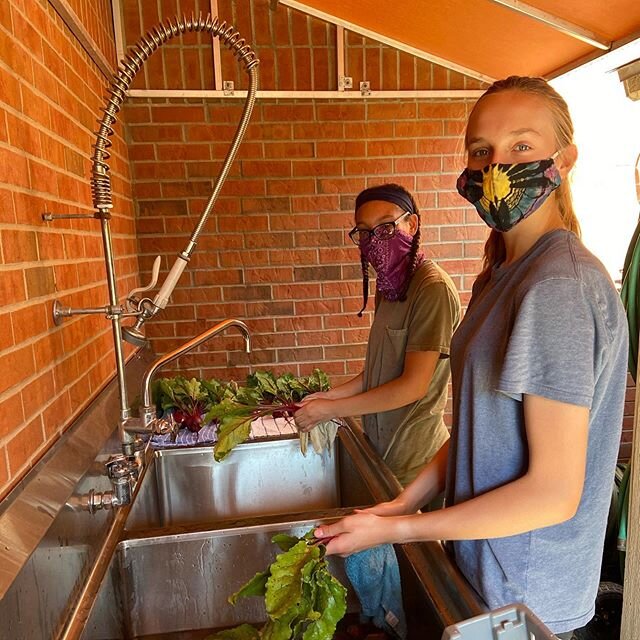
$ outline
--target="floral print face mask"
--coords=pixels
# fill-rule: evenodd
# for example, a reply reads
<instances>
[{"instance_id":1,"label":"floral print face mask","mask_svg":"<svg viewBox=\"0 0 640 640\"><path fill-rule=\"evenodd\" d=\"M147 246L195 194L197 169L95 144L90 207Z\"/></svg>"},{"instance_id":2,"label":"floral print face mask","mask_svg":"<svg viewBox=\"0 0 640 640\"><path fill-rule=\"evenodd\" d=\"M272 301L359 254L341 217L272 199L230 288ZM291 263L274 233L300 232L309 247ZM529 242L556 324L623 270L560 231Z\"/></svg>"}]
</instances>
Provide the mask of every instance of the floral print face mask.
<instances>
[{"instance_id":1,"label":"floral print face mask","mask_svg":"<svg viewBox=\"0 0 640 640\"><path fill-rule=\"evenodd\" d=\"M531 162L512 164L493 163L480 170L465 169L457 180L457 191L466 199L473 204L481 217L488 226L501 232L506 232L530 215L543 204L547 198L561 183L561 176L553 160L560 152L556 152L551 158Z\"/></svg>"}]
</instances>

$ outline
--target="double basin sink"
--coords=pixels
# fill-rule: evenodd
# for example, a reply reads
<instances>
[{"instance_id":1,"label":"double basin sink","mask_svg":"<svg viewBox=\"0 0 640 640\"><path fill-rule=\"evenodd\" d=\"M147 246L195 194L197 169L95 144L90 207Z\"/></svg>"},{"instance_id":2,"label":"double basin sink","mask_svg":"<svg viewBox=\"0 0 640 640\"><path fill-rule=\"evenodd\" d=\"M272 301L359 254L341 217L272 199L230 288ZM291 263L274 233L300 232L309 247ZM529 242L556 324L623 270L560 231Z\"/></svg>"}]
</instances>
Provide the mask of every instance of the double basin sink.
<instances>
[{"instance_id":1,"label":"double basin sink","mask_svg":"<svg viewBox=\"0 0 640 640\"><path fill-rule=\"evenodd\" d=\"M142 482L81 634L82 640L112 640L118 638L163 638L181 640L204 638L216 630L244 623L260 624L267 618L262 598L241 598L234 607L226 599L257 572L265 570L280 550L270 541L275 533L283 532L301 536L319 523L332 521L359 507L392 498L400 487L357 428L343 427L330 452L301 454L297 438L279 438L240 444L223 462L214 462L212 447L157 451ZM444 626L481 612L479 604L438 543L397 546L409 638L440 639ZM342 558L329 558L330 571L348 588L348 611L355 614L360 606L344 573Z\"/></svg>"}]
</instances>

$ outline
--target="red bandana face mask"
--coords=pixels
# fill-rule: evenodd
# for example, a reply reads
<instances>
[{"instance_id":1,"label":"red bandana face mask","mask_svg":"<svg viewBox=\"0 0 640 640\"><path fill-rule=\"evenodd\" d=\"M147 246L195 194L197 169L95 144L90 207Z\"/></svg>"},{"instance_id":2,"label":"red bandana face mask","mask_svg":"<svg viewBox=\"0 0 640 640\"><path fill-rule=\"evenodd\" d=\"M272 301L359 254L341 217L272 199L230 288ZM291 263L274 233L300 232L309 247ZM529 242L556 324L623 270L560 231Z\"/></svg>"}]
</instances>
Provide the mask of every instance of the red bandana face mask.
<instances>
[{"instance_id":1,"label":"red bandana face mask","mask_svg":"<svg viewBox=\"0 0 640 640\"><path fill-rule=\"evenodd\" d=\"M410 255L413 239L410 234L398 229L391 238L383 239L373 236L366 240L360 242L360 249L363 256L372 266L377 273L376 287L383 297L390 301L398 301L405 287L410 268ZM417 266L425 260L421 252L418 256Z\"/></svg>"}]
</instances>

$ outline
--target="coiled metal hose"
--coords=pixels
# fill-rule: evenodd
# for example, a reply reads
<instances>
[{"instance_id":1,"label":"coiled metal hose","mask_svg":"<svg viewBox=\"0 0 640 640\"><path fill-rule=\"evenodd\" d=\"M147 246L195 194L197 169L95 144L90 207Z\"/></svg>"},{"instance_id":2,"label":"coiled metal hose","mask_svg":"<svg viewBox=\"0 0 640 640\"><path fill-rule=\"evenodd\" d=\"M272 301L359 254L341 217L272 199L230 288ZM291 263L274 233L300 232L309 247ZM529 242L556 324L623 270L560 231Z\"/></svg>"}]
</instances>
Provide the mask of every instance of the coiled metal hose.
<instances>
[{"instance_id":1,"label":"coiled metal hose","mask_svg":"<svg viewBox=\"0 0 640 640\"><path fill-rule=\"evenodd\" d=\"M190 17L184 16L171 18L151 29L130 48L113 77L102 119L99 123L99 127L92 157L91 186L93 204L97 212L97 218L110 217L109 210L113 207L110 169L107 161L111 155L108 150L112 145L110 138L114 132L113 126L128 89L134 78L148 58L161 46L176 36L189 32L205 32L217 37L233 54L244 67L249 77L249 88L242 117L237 129L208 203L191 237L191 242L186 252L190 254L212 208L245 132L255 101L255 93L257 89L257 68L259 61L255 53L234 27L209 14L205 17L201 14L196 18L193 13Z\"/></svg>"}]
</instances>

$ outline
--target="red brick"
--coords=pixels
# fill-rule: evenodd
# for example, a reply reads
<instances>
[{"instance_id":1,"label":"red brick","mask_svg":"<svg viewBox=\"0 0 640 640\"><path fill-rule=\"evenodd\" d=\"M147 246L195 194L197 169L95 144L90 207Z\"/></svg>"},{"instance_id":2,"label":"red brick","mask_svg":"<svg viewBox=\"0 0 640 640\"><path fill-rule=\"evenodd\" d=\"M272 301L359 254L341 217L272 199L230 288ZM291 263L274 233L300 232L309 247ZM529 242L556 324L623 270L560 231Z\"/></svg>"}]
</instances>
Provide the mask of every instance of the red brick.
<instances>
[{"instance_id":1,"label":"red brick","mask_svg":"<svg viewBox=\"0 0 640 640\"><path fill-rule=\"evenodd\" d=\"M318 316L305 316L303 317L281 318L275 318L276 327L276 331L281 332L292 331L296 332L301 331L320 329L322 326L322 318Z\"/></svg>"},{"instance_id":2,"label":"red brick","mask_svg":"<svg viewBox=\"0 0 640 640\"><path fill-rule=\"evenodd\" d=\"M294 246L293 234L289 232L280 232L276 233L271 233L265 236L265 234L253 233L249 233L245 235L245 247L249 249L262 249L267 247L272 248L288 249Z\"/></svg>"},{"instance_id":3,"label":"red brick","mask_svg":"<svg viewBox=\"0 0 640 640\"><path fill-rule=\"evenodd\" d=\"M363 122L345 122L345 137L349 139L371 139L390 138L394 136L394 122L370 121Z\"/></svg>"},{"instance_id":4,"label":"red brick","mask_svg":"<svg viewBox=\"0 0 640 640\"><path fill-rule=\"evenodd\" d=\"M26 294L24 276L23 270L16 270L14 271L3 271L0 280L0 306L21 302L26 299Z\"/></svg>"},{"instance_id":5,"label":"red brick","mask_svg":"<svg viewBox=\"0 0 640 640\"><path fill-rule=\"evenodd\" d=\"M25 380L35 372L32 346L29 345L8 353L0 355L0 367L4 375L0 378L0 393Z\"/></svg>"},{"instance_id":6,"label":"red brick","mask_svg":"<svg viewBox=\"0 0 640 640\"><path fill-rule=\"evenodd\" d=\"M317 119L320 121L329 121L333 120L343 122L346 120L365 120L365 103L338 103L320 104L317 107Z\"/></svg>"},{"instance_id":7,"label":"red brick","mask_svg":"<svg viewBox=\"0 0 640 640\"><path fill-rule=\"evenodd\" d=\"M466 102L462 101L438 102L426 101L418 103L418 117L422 119L464 119L466 116L466 104L473 104L476 100L470 100Z\"/></svg>"},{"instance_id":8,"label":"red brick","mask_svg":"<svg viewBox=\"0 0 640 640\"><path fill-rule=\"evenodd\" d=\"M315 179L290 179L288 180L267 180L267 194L276 196L281 195L303 195L314 191L315 185Z\"/></svg>"},{"instance_id":9,"label":"red brick","mask_svg":"<svg viewBox=\"0 0 640 640\"><path fill-rule=\"evenodd\" d=\"M176 123L199 122L204 122L204 105L190 105L186 106L168 105L154 105L151 109L151 121L161 123Z\"/></svg>"},{"instance_id":10,"label":"red brick","mask_svg":"<svg viewBox=\"0 0 640 640\"><path fill-rule=\"evenodd\" d=\"M250 251L226 251L220 255L220 262L221 266L231 267L238 266L244 266L269 265L269 252L265 250L252 250Z\"/></svg>"},{"instance_id":11,"label":"red brick","mask_svg":"<svg viewBox=\"0 0 640 640\"><path fill-rule=\"evenodd\" d=\"M333 345L338 344L342 342L342 335L341 331L303 331L297 333L297 344L301 346L310 346Z\"/></svg>"},{"instance_id":12,"label":"red brick","mask_svg":"<svg viewBox=\"0 0 640 640\"><path fill-rule=\"evenodd\" d=\"M42 417L39 415L14 436L7 444L7 451L10 467L11 474L15 476L18 472L27 466L30 460L43 442L43 428Z\"/></svg>"},{"instance_id":13,"label":"red brick","mask_svg":"<svg viewBox=\"0 0 640 640\"><path fill-rule=\"evenodd\" d=\"M17 429L24 421L24 414L22 402L22 397L20 392L11 396L0 402L0 439L3 439Z\"/></svg>"},{"instance_id":14,"label":"red brick","mask_svg":"<svg viewBox=\"0 0 640 640\"><path fill-rule=\"evenodd\" d=\"M414 155L416 152L416 140L406 140L397 139L393 140L371 140L367 141L367 155L372 156L408 155Z\"/></svg>"},{"instance_id":15,"label":"red brick","mask_svg":"<svg viewBox=\"0 0 640 640\"><path fill-rule=\"evenodd\" d=\"M28 188L30 186L29 173L29 164L24 155L5 148L0 148L0 164L3 168L3 176L2 181L15 186Z\"/></svg>"},{"instance_id":16,"label":"red brick","mask_svg":"<svg viewBox=\"0 0 640 640\"><path fill-rule=\"evenodd\" d=\"M298 160L293 163L293 175L297 177L314 176L341 176L343 172L342 160Z\"/></svg>"},{"instance_id":17,"label":"red brick","mask_svg":"<svg viewBox=\"0 0 640 640\"><path fill-rule=\"evenodd\" d=\"M236 232L244 231L248 232L267 231L269 228L269 218L264 215L248 215L244 216L232 216L234 217L221 216L217 217L218 231L223 232L227 232L231 231Z\"/></svg>"},{"instance_id":18,"label":"red brick","mask_svg":"<svg viewBox=\"0 0 640 640\"><path fill-rule=\"evenodd\" d=\"M262 108L263 119L266 121L278 121L282 122L297 121L315 121L313 104L304 103L294 104L288 104L265 104Z\"/></svg>"},{"instance_id":19,"label":"red brick","mask_svg":"<svg viewBox=\"0 0 640 640\"><path fill-rule=\"evenodd\" d=\"M304 123L298 123L294 124L293 131L295 139L309 139L313 140L330 139L343 139L344 128L342 123L323 122L310 124Z\"/></svg>"},{"instance_id":20,"label":"red brick","mask_svg":"<svg viewBox=\"0 0 640 640\"><path fill-rule=\"evenodd\" d=\"M340 313L342 311L341 300L338 299L334 300L321 300L299 301L295 301L295 311L296 315L320 315Z\"/></svg>"},{"instance_id":21,"label":"red brick","mask_svg":"<svg viewBox=\"0 0 640 640\"><path fill-rule=\"evenodd\" d=\"M258 176L289 177L292 175L292 164L289 160L275 161L243 160L241 163L241 172L243 176L250 177Z\"/></svg>"},{"instance_id":22,"label":"red brick","mask_svg":"<svg viewBox=\"0 0 640 640\"><path fill-rule=\"evenodd\" d=\"M38 259L38 252L35 232L24 230L7 230L2 231L1 236L3 263L6 264L22 262L36 262Z\"/></svg>"},{"instance_id":23,"label":"red brick","mask_svg":"<svg viewBox=\"0 0 640 640\"><path fill-rule=\"evenodd\" d=\"M369 328L370 324L370 319L366 314L362 317L358 317L357 314L332 314L332 315L324 317L324 321L325 327L329 329L338 328L363 327Z\"/></svg>"},{"instance_id":24,"label":"red brick","mask_svg":"<svg viewBox=\"0 0 640 640\"><path fill-rule=\"evenodd\" d=\"M372 174L389 173L393 172L393 160L390 158L385 158L383 159L371 159L345 160L345 173L348 175L357 175L364 174L368 175Z\"/></svg>"},{"instance_id":25,"label":"red brick","mask_svg":"<svg viewBox=\"0 0 640 640\"><path fill-rule=\"evenodd\" d=\"M316 264L318 260L317 249L294 249L286 252L278 249L269 252L269 262L273 265L288 265L293 264L297 265Z\"/></svg>"},{"instance_id":26,"label":"red brick","mask_svg":"<svg viewBox=\"0 0 640 640\"><path fill-rule=\"evenodd\" d=\"M46 331L48 326L47 309L41 304L37 304L29 307L22 308L11 313L11 318L14 329L14 334L16 345L38 336Z\"/></svg>"},{"instance_id":27,"label":"red brick","mask_svg":"<svg viewBox=\"0 0 640 640\"><path fill-rule=\"evenodd\" d=\"M322 347L297 347L299 348L287 349L277 349L277 358L279 363L290 362L305 362L321 361L323 358L323 352Z\"/></svg>"},{"instance_id":28,"label":"red brick","mask_svg":"<svg viewBox=\"0 0 640 640\"><path fill-rule=\"evenodd\" d=\"M280 215L272 214L269 219L270 227L272 231L287 230L308 230L317 229L319 226L319 217L316 215L294 214Z\"/></svg>"},{"instance_id":29,"label":"red brick","mask_svg":"<svg viewBox=\"0 0 640 640\"><path fill-rule=\"evenodd\" d=\"M266 158L301 158L314 156L314 142L264 142L264 152Z\"/></svg>"},{"instance_id":30,"label":"red brick","mask_svg":"<svg viewBox=\"0 0 640 640\"><path fill-rule=\"evenodd\" d=\"M291 206L293 211L302 213L309 212L335 211L340 209L340 200L338 195L313 195L311 196L294 196L291 200Z\"/></svg>"},{"instance_id":31,"label":"red brick","mask_svg":"<svg viewBox=\"0 0 640 640\"><path fill-rule=\"evenodd\" d=\"M303 283L301 284L275 284L273 287L273 295L274 299L291 300L309 300L317 298L320 298L321 294L320 284Z\"/></svg>"},{"instance_id":32,"label":"red brick","mask_svg":"<svg viewBox=\"0 0 640 640\"><path fill-rule=\"evenodd\" d=\"M367 112L369 120L391 120L395 121L402 119L415 118L417 114L417 102L412 102L384 101L386 102L370 103L367 106Z\"/></svg>"},{"instance_id":33,"label":"red brick","mask_svg":"<svg viewBox=\"0 0 640 640\"><path fill-rule=\"evenodd\" d=\"M335 158L356 157L365 156L366 144L363 140L345 140L343 141L334 141L330 142L322 141L316 143L316 157L321 158Z\"/></svg>"},{"instance_id":34,"label":"red brick","mask_svg":"<svg viewBox=\"0 0 640 640\"><path fill-rule=\"evenodd\" d=\"M337 193L339 194L350 193L355 195L365 188L366 184L364 178L340 178L328 179L319 179L318 184L318 191L323 194L328 193Z\"/></svg>"},{"instance_id":35,"label":"red brick","mask_svg":"<svg viewBox=\"0 0 640 640\"><path fill-rule=\"evenodd\" d=\"M293 267L270 267L266 268L246 268L244 271L244 278L248 284L261 283L267 283L290 282L293 280Z\"/></svg>"}]
</instances>

